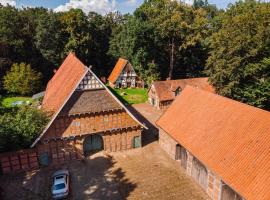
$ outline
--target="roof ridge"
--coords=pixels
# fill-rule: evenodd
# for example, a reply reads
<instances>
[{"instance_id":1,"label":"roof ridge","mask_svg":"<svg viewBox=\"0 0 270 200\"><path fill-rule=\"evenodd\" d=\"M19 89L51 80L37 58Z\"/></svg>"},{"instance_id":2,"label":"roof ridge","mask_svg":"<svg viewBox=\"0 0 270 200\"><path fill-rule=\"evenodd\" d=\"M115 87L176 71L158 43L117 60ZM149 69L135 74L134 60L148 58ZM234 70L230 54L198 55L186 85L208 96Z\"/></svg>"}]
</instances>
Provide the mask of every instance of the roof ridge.
<instances>
[{"instance_id":1,"label":"roof ridge","mask_svg":"<svg viewBox=\"0 0 270 200\"><path fill-rule=\"evenodd\" d=\"M216 97L232 103L241 105L242 106L250 108L248 109L253 109L266 113L270 115L270 112L261 108L256 107L240 101L235 100L231 98L226 97L215 93L213 93L203 90L202 89L193 87L194 86L187 85L183 91L181 92L184 92L186 88L189 89L187 88L192 88L192 90L196 90L196 89L203 93L207 93L205 94L216 96ZM176 99L178 98L180 97L176 97Z\"/></svg>"}]
</instances>

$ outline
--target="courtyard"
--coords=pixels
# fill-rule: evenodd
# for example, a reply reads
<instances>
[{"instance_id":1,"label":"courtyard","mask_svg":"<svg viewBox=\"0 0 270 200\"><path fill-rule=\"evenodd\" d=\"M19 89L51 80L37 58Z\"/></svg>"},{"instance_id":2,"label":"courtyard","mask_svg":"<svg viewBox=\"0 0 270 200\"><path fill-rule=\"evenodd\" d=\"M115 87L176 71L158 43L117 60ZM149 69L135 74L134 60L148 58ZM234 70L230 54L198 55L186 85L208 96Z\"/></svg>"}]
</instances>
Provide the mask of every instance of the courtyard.
<instances>
[{"instance_id":1,"label":"courtyard","mask_svg":"<svg viewBox=\"0 0 270 200\"><path fill-rule=\"evenodd\" d=\"M51 176L54 171L58 169L69 169L71 176L71 194L68 198L77 200L88 199L108 199L112 200L125 199L163 199L190 200L209 199L204 191L189 177L182 170L179 164L170 158L159 146L156 135L156 129L152 122L162 114L162 112L153 110L148 104L138 104L131 108L140 118L146 124L152 124L143 136L144 144L143 148L140 148L126 151L109 153L100 152L89 157L81 161L73 161L67 164L60 166L42 168L38 170L14 175L6 175L0 177L0 185L4 193L4 199L12 200L19 199L25 200L28 199L42 200L50 199L50 192Z\"/></svg>"},{"instance_id":2,"label":"courtyard","mask_svg":"<svg viewBox=\"0 0 270 200\"><path fill-rule=\"evenodd\" d=\"M175 199L188 200L207 199L206 195L200 187L189 177L182 171L179 164L169 158L163 150L159 147L156 141L140 149L136 149L123 152L118 152L107 154L101 152L82 161L74 161L66 165L58 167L45 168L38 170L11 176L10 175L2 176L0 180L2 189L4 190L4 199L11 200L20 199L24 200L29 199L41 200L50 199L50 190L51 176L54 171L61 168L68 169L71 175L71 194L69 199L108 199L112 200L125 199Z\"/></svg>"}]
</instances>

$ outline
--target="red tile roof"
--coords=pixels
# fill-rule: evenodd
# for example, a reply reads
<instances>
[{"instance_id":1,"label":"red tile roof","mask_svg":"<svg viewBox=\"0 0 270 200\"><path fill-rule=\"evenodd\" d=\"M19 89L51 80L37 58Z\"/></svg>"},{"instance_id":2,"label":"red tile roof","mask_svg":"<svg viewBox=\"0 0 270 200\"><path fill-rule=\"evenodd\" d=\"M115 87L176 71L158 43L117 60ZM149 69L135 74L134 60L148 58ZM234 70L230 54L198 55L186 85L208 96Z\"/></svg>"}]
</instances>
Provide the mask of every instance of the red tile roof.
<instances>
[{"instance_id":1,"label":"red tile roof","mask_svg":"<svg viewBox=\"0 0 270 200\"><path fill-rule=\"evenodd\" d=\"M108 79L110 81L108 82L115 83L117 79L126 65L127 65L128 61L122 58L119 58L115 66Z\"/></svg>"},{"instance_id":2,"label":"red tile roof","mask_svg":"<svg viewBox=\"0 0 270 200\"><path fill-rule=\"evenodd\" d=\"M191 85L189 86L197 87L203 90L204 90L215 93L214 92L214 88L208 83L208 78L191 78L187 79L170 80L162 81L157 81L153 82L153 85L155 89L157 95L160 101L165 101L174 100L175 98L175 91L179 86L182 91L184 89L186 85Z\"/></svg>"},{"instance_id":3,"label":"red tile roof","mask_svg":"<svg viewBox=\"0 0 270 200\"><path fill-rule=\"evenodd\" d=\"M42 107L49 111L55 112L59 111L59 110L65 102L71 93L76 87L79 82L87 71L87 67L85 67L83 63L72 53L70 53L66 58L60 67L52 78L49 82L47 86L44 98L42 103Z\"/></svg>"},{"instance_id":4,"label":"red tile roof","mask_svg":"<svg viewBox=\"0 0 270 200\"><path fill-rule=\"evenodd\" d=\"M181 144L210 169L219 175L225 183L226 183L246 199L251 199L270 200L270 132L270 112L246 105L239 102L191 87L187 86L158 121L155 123Z\"/></svg>"},{"instance_id":5,"label":"red tile roof","mask_svg":"<svg viewBox=\"0 0 270 200\"><path fill-rule=\"evenodd\" d=\"M47 130L51 125L57 116L64 107L70 98L72 102L76 96L76 94L73 95L75 97L71 98L73 93L83 79L87 72L90 72L94 77L103 87L106 91L105 98L109 96L113 98L107 99L109 104L114 107L118 109L122 107L139 125L147 129L147 127L143 124L122 104L120 100L116 98L113 94L100 80L92 71L88 68L71 52L64 61L58 70L53 77L49 82L47 86L44 98L42 104L42 108L48 111L52 111L53 115L50 121L47 125L43 131L30 147L34 147L41 137L45 134ZM92 98L96 99L94 93L96 92L92 92ZM88 109L92 106L90 102L87 109ZM85 91L85 95L87 96L88 91ZM82 95L82 99L86 96ZM77 109L76 104L74 109ZM101 102L105 100L102 98ZM66 112L65 108L63 112ZM85 112L80 110L79 112Z\"/></svg>"}]
</instances>

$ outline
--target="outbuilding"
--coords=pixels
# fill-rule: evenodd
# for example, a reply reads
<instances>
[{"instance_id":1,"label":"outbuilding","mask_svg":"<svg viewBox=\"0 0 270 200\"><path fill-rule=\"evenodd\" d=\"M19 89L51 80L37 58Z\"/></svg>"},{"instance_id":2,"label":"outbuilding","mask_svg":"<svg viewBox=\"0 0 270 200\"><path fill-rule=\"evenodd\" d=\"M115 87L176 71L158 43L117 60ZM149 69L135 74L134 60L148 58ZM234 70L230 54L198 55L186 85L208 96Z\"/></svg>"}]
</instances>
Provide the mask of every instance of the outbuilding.
<instances>
[{"instance_id":1,"label":"outbuilding","mask_svg":"<svg viewBox=\"0 0 270 200\"><path fill-rule=\"evenodd\" d=\"M114 88L143 88L144 86L144 81L138 76L130 62L128 60L121 58L119 58L108 79L109 83L110 86Z\"/></svg>"},{"instance_id":2,"label":"outbuilding","mask_svg":"<svg viewBox=\"0 0 270 200\"><path fill-rule=\"evenodd\" d=\"M270 186L269 182L270 178L270 136L270 112L265 111L224 97L192 87L187 86L170 106L156 123L160 129L159 140L160 146L174 159L178 160L180 165L188 175L192 176L197 183L207 192L211 199L218 200L239 200L243 199L254 200L266 200L270 199Z\"/></svg>"},{"instance_id":3,"label":"outbuilding","mask_svg":"<svg viewBox=\"0 0 270 200\"><path fill-rule=\"evenodd\" d=\"M205 77L203 78L196 78L182 79L174 80L158 81L154 81L150 87L149 86L148 95L148 101L150 104L158 109L165 109L169 107L173 101L181 92L187 85L194 86L192 87L198 88L211 92L215 92L214 88L209 84L207 76L205 79Z\"/></svg>"},{"instance_id":4,"label":"outbuilding","mask_svg":"<svg viewBox=\"0 0 270 200\"><path fill-rule=\"evenodd\" d=\"M129 111L110 91L90 69L83 64L73 53L70 53L48 84L42 104L42 109L52 113L52 117L45 129L35 141L32 145L32 147L36 146L41 164L48 164L48 162L59 162L86 156L94 152L102 150L109 151L118 151L135 148L141 146L141 135L142 129L146 127L135 118Z\"/></svg>"}]
</instances>

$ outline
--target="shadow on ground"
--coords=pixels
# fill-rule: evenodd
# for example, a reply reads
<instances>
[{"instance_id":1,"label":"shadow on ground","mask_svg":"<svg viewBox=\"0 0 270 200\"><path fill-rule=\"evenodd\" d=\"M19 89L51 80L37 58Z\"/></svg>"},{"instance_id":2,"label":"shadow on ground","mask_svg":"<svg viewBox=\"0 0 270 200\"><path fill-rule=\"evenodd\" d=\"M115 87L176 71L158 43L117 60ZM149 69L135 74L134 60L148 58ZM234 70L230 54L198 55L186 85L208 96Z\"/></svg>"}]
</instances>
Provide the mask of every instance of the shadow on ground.
<instances>
[{"instance_id":1,"label":"shadow on ground","mask_svg":"<svg viewBox=\"0 0 270 200\"><path fill-rule=\"evenodd\" d=\"M114 168L115 163L116 163L112 157L108 155L104 156L101 156L90 159L86 159L80 162L75 163L69 166L73 181L72 184L73 191L72 192L72 199L88 199L96 200L98 199L103 200L110 199L110 200L127 199L128 195L136 188L136 184L128 180L130 179L125 178L125 172L120 168Z\"/></svg>"},{"instance_id":2,"label":"shadow on ground","mask_svg":"<svg viewBox=\"0 0 270 200\"><path fill-rule=\"evenodd\" d=\"M19 200L44 200L51 199L50 189L51 185L51 177L54 171L61 169L67 169L70 171L71 181L71 194L67 199L81 200L85 199L98 200L122 200L127 199L131 192L136 188L137 184L132 182L125 176L125 172L121 168L113 166L116 163L112 157L108 155L102 155L87 159L80 161L72 161L71 163L57 167L50 167L30 172L13 175L5 175L0 177L0 185L3 190L3 197L0 199L13 200L21 199Z\"/></svg>"},{"instance_id":3,"label":"shadow on ground","mask_svg":"<svg viewBox=\"0 0 270 200\"><path fill-rule=\"evenodd\" d=\"M159 131L157 127L156 127L142 115L133 107L131 106L127 106L127 107L132 114L142 123L149 129L147 130L145 129L142 134L142 145L145 146L153 142L158 140Z\"/></svg>"}]
</instances>

